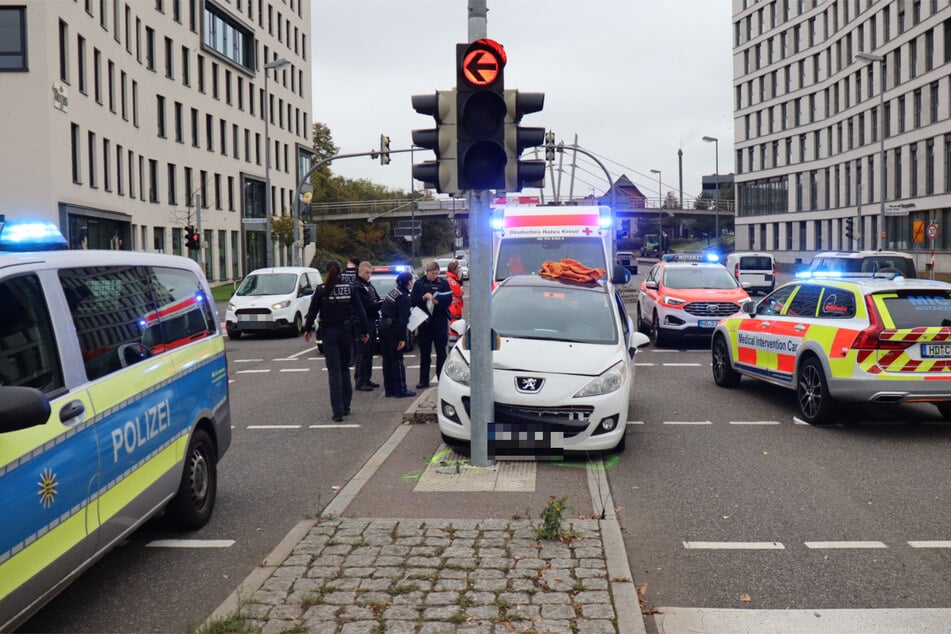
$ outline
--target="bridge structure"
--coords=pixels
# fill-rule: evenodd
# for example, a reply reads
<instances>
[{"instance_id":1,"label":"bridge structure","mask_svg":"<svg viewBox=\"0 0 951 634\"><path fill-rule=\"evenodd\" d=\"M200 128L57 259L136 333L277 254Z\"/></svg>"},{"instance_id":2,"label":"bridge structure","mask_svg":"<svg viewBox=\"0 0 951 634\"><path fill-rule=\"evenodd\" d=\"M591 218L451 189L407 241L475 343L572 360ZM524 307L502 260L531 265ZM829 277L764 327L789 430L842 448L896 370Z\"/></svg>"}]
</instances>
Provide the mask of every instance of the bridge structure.
<instances>
[{"instance_id":1,"label":"bridge structure","mask_svg":"<svg viewBox=\"0 0 951 634\"><path fill-rule=\"evenodd\" d=\"M466 198L442 198L436 199L357 201L329 203L315 203L311 205L314 221L363 221L370 222L409 219L443 218L450 219L468 218L469 212ZM645 206L632 206L625 200L620 200L615 212L616 220L635 219L649 222L662 216L664 223L696 219L712 219L718 215L725 218L733 217L732 201L720 201L720 210L684 208L673 208L660 205L661 201L646 200ZM575 200L569 204L610 206L610 198L588 198Z\"/></svg>"}]
</instances>

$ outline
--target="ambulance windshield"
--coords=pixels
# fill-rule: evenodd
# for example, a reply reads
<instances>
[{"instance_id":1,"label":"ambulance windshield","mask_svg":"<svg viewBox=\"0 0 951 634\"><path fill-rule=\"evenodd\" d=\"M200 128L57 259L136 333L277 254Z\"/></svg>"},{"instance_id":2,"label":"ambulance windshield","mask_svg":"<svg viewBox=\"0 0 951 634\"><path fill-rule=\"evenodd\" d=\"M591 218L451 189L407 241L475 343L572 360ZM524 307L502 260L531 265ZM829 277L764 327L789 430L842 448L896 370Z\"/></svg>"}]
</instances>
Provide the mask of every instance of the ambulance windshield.
<instances>
[{"instance_id":1,"label":"ambulance windshield","mask_svg":"<svg viewBox=\"0 0 951 634\"><path fill-rule=\"evenodd\" d=\"M577 260L587 267L608 270L601 241L588 238L572 237L555 239L521 238L507 238L501 241L496 268L495 280L500 281L511 275L538 273L545 261L559 261L565 258Z\"/></svg>"}]
</instances>

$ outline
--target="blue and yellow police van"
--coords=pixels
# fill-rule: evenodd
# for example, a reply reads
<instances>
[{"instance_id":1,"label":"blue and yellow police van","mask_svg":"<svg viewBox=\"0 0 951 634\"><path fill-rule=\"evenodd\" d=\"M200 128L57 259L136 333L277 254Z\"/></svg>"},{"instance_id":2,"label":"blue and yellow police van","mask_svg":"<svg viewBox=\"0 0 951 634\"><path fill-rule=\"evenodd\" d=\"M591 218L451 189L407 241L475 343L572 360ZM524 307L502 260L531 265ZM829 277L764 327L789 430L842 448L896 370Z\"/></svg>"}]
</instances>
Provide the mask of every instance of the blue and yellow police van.
<instances>
[{"instance_id":1,"label":"blue and yellow police van","mask_svg":"<svg viewBox=\"0 0 951 634\"><path fill-rule=\"evenodd\" d=\"M217 465L231 443L230 411L224 341L208 284L198 265L185 257L124 251L63 250L63 236L41 224L0 220L0 551L0 632L14 629L148 519L162 512L177 526L191 531L209 521L216 501Z\"/></svg>"}]
</instances>

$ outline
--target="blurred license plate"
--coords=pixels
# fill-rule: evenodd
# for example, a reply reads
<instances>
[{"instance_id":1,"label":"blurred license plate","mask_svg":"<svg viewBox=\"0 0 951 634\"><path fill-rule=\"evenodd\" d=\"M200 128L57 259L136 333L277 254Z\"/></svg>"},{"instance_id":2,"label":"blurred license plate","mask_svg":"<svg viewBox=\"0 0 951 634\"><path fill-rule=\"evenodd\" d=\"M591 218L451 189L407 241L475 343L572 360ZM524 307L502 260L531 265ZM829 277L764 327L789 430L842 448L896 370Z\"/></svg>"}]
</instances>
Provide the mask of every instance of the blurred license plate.
<instances>
[{"instance_id":1,"label":"blurred license plate","mask_svg":"<svg viewBox=\"0 0 951 634\"><path fill-rule=\"evenodd\" d=\"M699 320L699 328L715 328L719 322L717 320Z\"/></svg>"},{"instance_id":2,"label":"blurred license plate","mask_svg":"<svg viewBox=\"0 0 951 634\"><path fill-rule=\"evenodd\" d=\"M943 343L945 344L921 344L921 356L924 358L951 358L951 344Z\"/></svg>"},{"instance_id":3,"label":"blurred license plate","mask_svg":"<svg viewBox=\"0 0 951 634\"><path fill-rule=\"evenodd\" d=\"M521 458L527 458L543 460L559 459L563 456L564 446L564 435L562 431L552 431L549 426L541 424L521 423L488 423L487 435L488 445L488 458L493 459L498 457Z\"/></svg>"}]
</instances>

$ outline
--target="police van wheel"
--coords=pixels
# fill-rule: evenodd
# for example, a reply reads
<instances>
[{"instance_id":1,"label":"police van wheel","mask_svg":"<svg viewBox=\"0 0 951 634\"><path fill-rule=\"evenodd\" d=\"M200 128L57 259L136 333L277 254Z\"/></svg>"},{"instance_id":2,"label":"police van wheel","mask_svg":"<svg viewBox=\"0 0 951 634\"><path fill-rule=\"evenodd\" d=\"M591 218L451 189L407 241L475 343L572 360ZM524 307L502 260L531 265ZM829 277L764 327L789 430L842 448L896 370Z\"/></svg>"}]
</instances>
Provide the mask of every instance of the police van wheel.
<instances>
[{"instance_id":1,"label":"police van wheel","mask_svg":"<svg viewBox=\"0 0 951 634\"><path fill-rule=\"evenodd\" d=\"M170 504L168 510L171 520L178 526L184 529L193 530L200 528L209 521L216 501L217 476L215 446L205 430L197 429L191 439L185 458L184 468L178 492Z\"/></svg>"},{"instance_id":2,"label":"police van wheel","mask_svg":"<svg viewBox=\"0 0 951 634\"><path fill-rule=\"evenodd\" d=\"M228 328L227 330L227 334L230 339L240 339L240 338L242 334L239 330L235 329Z\"/></svg>"},{"instance_id":3,"label":"police van wheel","mask_svg":"<svg viewBox=\"0 0 951 634\"><path fill-rule=\"evenodd\" d=\"M723 335L719 334L715 336L712 347L712 365L713 377L717 386L730 388L738 385L741 375L732 368L731 364L729 348Z\"/></svg>"},{"instance_id":4,"label":"police van wheel","mask_svg":"<svg viewBox=\"0 0 951 634\"><path fill-rule=\"evenodd\" d=\"M815 357L809 357L801 362L798 372L797 383L797 400L800 417L806 422L813 425L821 425L830 423L834 413L834 405L833 400L829 393L821 364Z\"/></svg>"}]
</instances>

